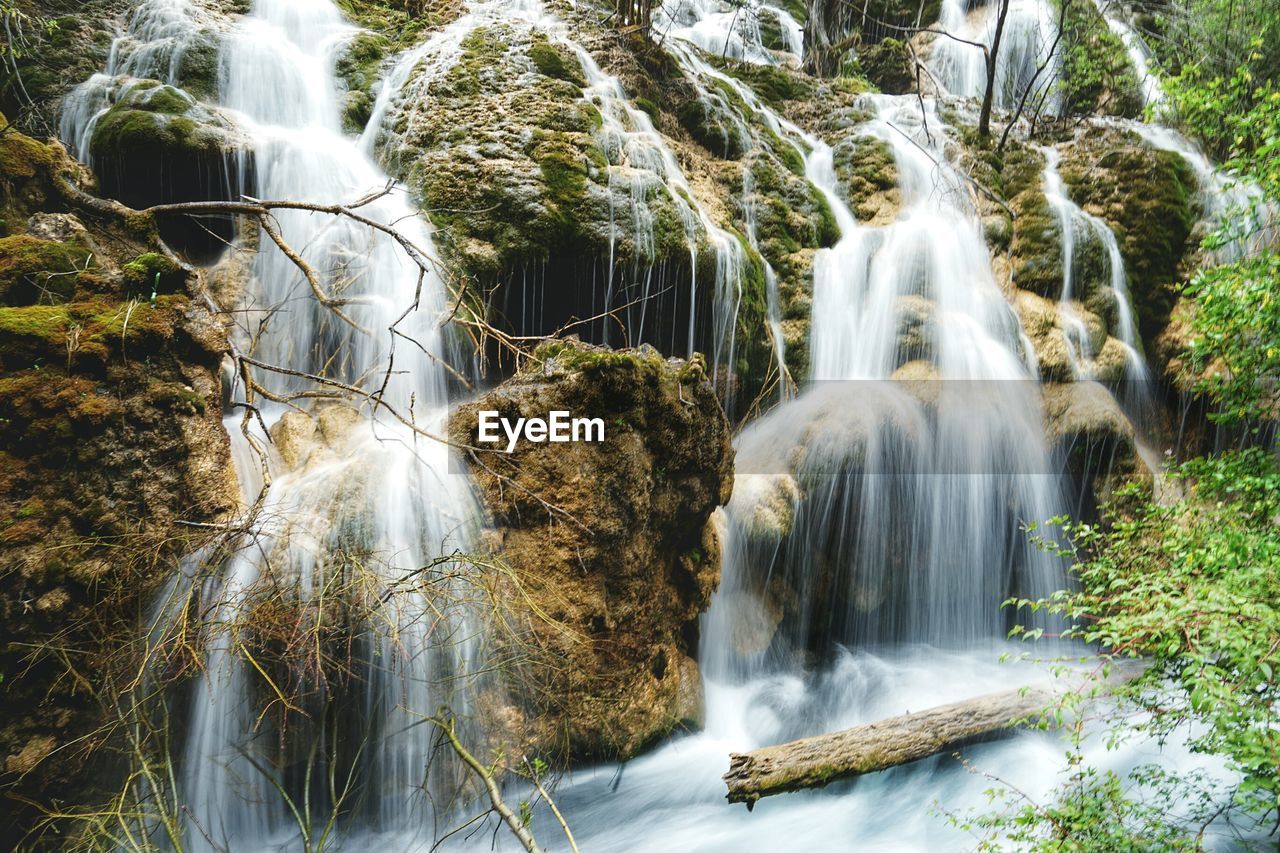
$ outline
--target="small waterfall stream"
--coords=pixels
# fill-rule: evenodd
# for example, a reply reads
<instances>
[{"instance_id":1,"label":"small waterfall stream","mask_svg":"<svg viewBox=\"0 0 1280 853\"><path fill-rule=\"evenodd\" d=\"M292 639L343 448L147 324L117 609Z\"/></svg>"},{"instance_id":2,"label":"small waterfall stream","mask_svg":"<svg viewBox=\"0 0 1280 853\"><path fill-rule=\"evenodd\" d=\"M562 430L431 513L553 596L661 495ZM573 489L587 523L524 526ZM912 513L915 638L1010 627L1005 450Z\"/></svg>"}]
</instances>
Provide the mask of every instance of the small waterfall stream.
<instances>
[{"instance_id":1,"label":"small waterfall stream","mask_svg":"<svg viewBox=\"0 0 1280 853\"><path fill-rule=\"evenodd\" d=\"M729 753L1048 678L1041 668L999 663L1007 624L999 603L1011 594L1038 598L1067 583L1061 560L1033 546L1019 528L1063 512L1062 465L1045 438L1035 355L997 279L970 188L948 154L952 133L931 98L864 95L871 118L857 129L891 149L902 196L900 216L883 227L861 224L843 197L831 147L787 120L693 49L766 65L800 57L802 29L784 9L760 6L777 21L783 49L766 49L756 17L703 0L686 0L662 11L667 51L707 99L720 97L707 82L729 88L804 161L805 174L834 212L840 240L814 257L810 376L737 438L737 487L721 518L724 555L721 587L703 621L701 651L707 706L705 731L675 740L628 764L580 770L563 779L556 796L584 850L830 849L933 850L964 838L941 819L903 822L902 816L985 805L979 787L950 758L940 757L812 794L762 801L752 814L724 805L721 778ZM203 577L204 671L187 698L186 747L176 788L189 809L182 841L189 849L296 849L298 824L274 792L310 793L289 736L254 713L262 686L237 633L264 578L286 586L304 602L323 595L337 559L357 559L387 602L386 619L367 627L356 665L365 674L359 721L369 738L353 756L322 748L343 721L327 720L310 737L323 773L335 767L371 783L347 847L428 850L447 815L451 780L421 719L445 703L464 713L484 636L467 606L446 607L441 626L425 622L430 593L398 584L405 576L469 543L477 512L466 478L449 471L449 450L385 415L320 405L295 454L271 451L271 482L261 520L236 553L213 566L193 554L177 578ZM86 159L94 123L137 77L171 80L193 33L212 28L222 42L216 102L252 140L259 197L334 202L392 187L364 210L378 222L397 223L424 255L433 253L431 233L402 189L390 183L386 133L394 118L431 107L424 85L448 70L468 34L498 23L539 30L573 51L587 80L582 96L599 108L610 182L631 200L614 214L640 245L651 232L650 194L665 192L680 212L691 263L686 352L700 348L693 321L702 288L712 289L712 368L734 364L743 276L758 241L749 205L744 242L700 203L672 147L559 19L534 0L471 0L463 14L402 56L383 81L369 126L358 140L342 133L333 61L355 31L332 0L259 0L237 21L202 21L200 8L182 0L147 0L112 50L110 65L69 97L61 134ZM236 344L266 362L355 382L387 374L389 403L435 433L446 407L445 282L429 274L417 298L418 269L389 238L303 211L282 211L279 229L350 303L351 325L314 302L296 265L270 246L255 255ZM1062 231L1064 274L1059 302L1078 379L1095 378L1095 336L1078 310L1077 246L1091 240L1103 248L1127 382L1148 381L1117 239L1104 222L1073 203L1057 171L1060 152L1045 148L1044 190ZM1047 2L1012 2L997 82L997 108L1013 109L1030 85L1056 113L1056 60L1034 77L1056 32ZM982 748L982 764L1027 791L1044 791L1061 755L1053 737L1030 733ZM980 96L984 74L980 49L939 38L929 63L945 89L959 97ZM964 39L990 41L988 11L944 0L941 25ZM1216 172L1179 137L1153 124L1136 126L1152 145L1182 152L1208 183ZM247 500L261 428L241 437L239 415L228 419ZM777 364L785 366L775 272L765 264L769 323ZM399 328L423 346L398 348L390 372L390 337L354 329L387 329L417 300ZM300 429L285 406L265 404L261 415L273 433ZM1096 745L1089 756L1098 766L1124 769L1140 758ZM308 387L299 377L278 376L271 387L283 395ZM549 815L533 818L540 840L560 837ZM641 297L660 285L638 269ZM514 849L509 837L486 835L483 843ZM604 303L616 296L612 256ZM322 793L306 819L333 805ZM478 846L460 835L448 847Z\"/></svg>"},{"instance_id":2,"label":"small waterfall stream","mask_svg":"<svg viewBox=\"0 0 1280 853\"><path fill-rule=\"evenodd\" d=\"M477 513L465 476L448 470L449 449L387 416L334 405L315 408L319 427L284 407L261 400L262 419L276 438L270 461L273 478L259 520L230 557L211 567L203 588L205 662L189 697L186 745L173 796L185 804L182 843L187 850L257 849L298 836L300 820L322 822L333 797L312 782L334 774L377 781L360 809L368 827L430 842L435 807L426 794L448 803L450 787L433 758L435 737L421 721L445 703L465 715L466 690L454 685L473 669L477 629L465 607L450 606L450 580L431 586L400 583L436 557L466 548ZM260 360L302 373L323 373L351 383L386 380L386 402L400 412L413 413L422 430L439 434L447 400L440 319L445 313L445 286L436 274L419 279L419 269L392 239L349 221L300 211L279 211L277 227L321 276L328 291L347 299L348 324L312 299L299 268L269 243L256 253L235 342ZM315 202L353 201L390 186L392 190L361 208L370 219L397 226L425 257L433 253L430 234L406 197L341 127L333 68L336 52L355 31L328 0L255 0L251 11L225 32L221 48L217 99L252 139L260 197ZM371 586L382 602L380 617L364 626L352 665L365 689L360 715L365 741L346 749L328 749L339 722L327 715L324 679L309 687L319 706L317 730L282 731L260 713L264 673L247 654L240 634L252 631L262 583L304 603L326 596L338 576ZM87 139L97 115L81 106L93 95L103 110L113 88L130 84L114 74L160 77L172 54L168 40L189 29L186 3L154 2L142 5L120 43L133 52L86 86L66 116L63 133L70 140ZM284 375L261 377L279 396L308 389L310 381ZM391 366L391 326L420 346L401 346ZM279 792L312 807L291 817ZM445 561L439 576L466 571ZM240 471L242 483L253 481L253 468ZM265 436L256 429L254 443L266 448ZM253 454L237 452L242 466Z\"/></svg>"},{"instance_id":3,"label":"small waterfall stream","mask_svg":"<svg viewBox=\"0 0 1280 853\"><path fill-rule=\"evenodd\" d=\"M1060 60L1056 51L1051 52L1058 31L1051 6L1042 0L1011 0L1005 22L997 62L993 104L999 110L1014 111L1025 95L1029 113L1043 98L1043 114L1054 115L1060 112L1061 95L1057 88ZM982 98L986 80L985 55L979 44L992 46L996 33L998 2L973 7L965 0L943 0L938 26L955 39L937 35L928 63L936 80L950 94L961 97Z\"/></svg>"}]
</instances>

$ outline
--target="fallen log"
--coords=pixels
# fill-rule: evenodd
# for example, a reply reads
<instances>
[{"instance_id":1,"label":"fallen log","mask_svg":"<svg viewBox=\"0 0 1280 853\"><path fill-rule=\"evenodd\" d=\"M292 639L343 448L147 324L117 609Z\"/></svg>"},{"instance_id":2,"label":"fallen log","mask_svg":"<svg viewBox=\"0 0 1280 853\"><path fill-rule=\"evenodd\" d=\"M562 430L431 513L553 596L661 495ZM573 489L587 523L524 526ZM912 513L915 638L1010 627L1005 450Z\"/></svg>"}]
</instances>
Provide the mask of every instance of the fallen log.
<instances>
[{"instance_id":1,"label":"fallen log","mask_svg":"<svg viewBox=\"0 0 1280 853\"><path fill-rule=\"evenodd\" d=\"M1058 685L1010 690L890 718L840 731L730 755L730 768L723 778L728 788L727 800L746 803L749 810L760 797L823 786L838 780L863 775L916 761L954 748L1012 733L1017 722L1037 717L1063 697L1070 685ZM1144 670L1140 665L1115 671L1106 681L1109 686L1133 679Z\"/></svg>"}]
</instances>

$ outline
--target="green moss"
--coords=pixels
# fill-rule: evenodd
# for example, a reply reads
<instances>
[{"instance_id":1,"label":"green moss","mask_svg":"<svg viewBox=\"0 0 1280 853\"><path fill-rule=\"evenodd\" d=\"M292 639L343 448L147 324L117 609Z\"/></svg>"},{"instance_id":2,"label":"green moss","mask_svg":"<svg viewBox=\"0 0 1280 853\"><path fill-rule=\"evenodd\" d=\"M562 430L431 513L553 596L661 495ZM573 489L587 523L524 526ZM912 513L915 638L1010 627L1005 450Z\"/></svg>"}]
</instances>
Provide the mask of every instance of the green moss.
<instances>
[{"instance_id":1,"label":"green moss","mask_svg":"<svg viewBox=\"0 0 1280 853\"><path fill-rule=\"evenodd\" d=\"M895 38L886 38L877 43L866 47L858 53L858 60L862 73L883 92L889 94L902 94L912 91L915 84L912 59L905 43Z\"/></svg>"},{"instance_id":2,"label":"green moss","mask_svg":"<svg viewBox=\"0 0 1280 853\"><path fill-rule=\"evenodd\" d=\"M756 95L774 107L782 107L787 101L800 100L811 97L815 89L815 85L811 78L784 66L771 66L723 60L716 58L714 62L726 73L746 83ZM739 96L728 87L721 84L723 88L736 102L741 103Z\"/></svg>"},{"instance_id":3,"label":"green moss","mask_svg":"<svg viewBox=\"0 0 1280 853\"><path fill-rule=\"evenodd\" d=\"M411 11L403 0L335 0L349 20L388 39L388 53L407 49L420 42L425 31L448 22L457 11L457 7L450 4L423 4Z\"/></svg>"},{"instance_id":4,"label":"green moss","mask_svg":"<svg viewBox=\"0 0 1280 853\"><path fill-rule=\"evenodd\" d=\"M0 181L9 182L18 179L29 179L53 164L54 157L53 152L49 147L25 135L11 131L0 133ZM0 115L0 128L8 127L8 121Z\"/></svg>"},{"instance_id":5,"label":"green moss","mask_svg":"<svg viewBox=\"0 0 1280 853\"><path fill-rule=\"evenodd\" d=\"M1149 342L1165 327L1177 297L1180 265L1190 246L1191 231L1195 220L1194 201L1197 186L1194 172L1177 153L1149 149L1132 133L1094 128L1085 134L1064 160L1059 170L1075 202L1102 217L1114 231L1124 260L1140 331Z\"/></svg>"},{"instance_id":6,"label":"green moss","mask_svg":"<svg viewBox=\"0 0 1280 853\"><path fill-rule=\"evenodd\" d=\"M11 305L30 305L38 302L55 303L67 300L73 295L81 273L93 268L92 252L82 246L43 240L35 237L20 235L0 239L0 303Z\"/></svg>"},{"instance_id":7,"label":"green moss","mask_svg":"<svg viewBox=\"0 0 1280 853\"><path fill-rule=\"evenodd\" d=\"M1063 92L1066 112L1071 115L1106 114L1133 117L1140 113L1144 105L1140 84L1129 60L1127 50L1117 35L1110 30L1102 16L1092 3L1067 2L1061 49Z\"/></svg>"},{"instance_id":8,"label":"green moss","mask_svg":"<svg viewBox=\"0 0 1280 853\"><path fill-rule=\"evenodd\" d=\"M371 118L375 100L371 90L378 80L391 47L390 41L384 36L374 32L360 31L348 42L335 63L335 72L342 81L346 91L343 103L342 115L344 131L355 134L361 133Z\"/></svg>"},{"instance_id":9,"label":"green moss","mask_svg":"<svg viewBox=\"0 0 1280 853\"><path fill-rule=\"evenodd\" d=\"M654 101L646 97L641 96L633 99L633 104L650 118L656 125L660 119L661 113L660 109Z\"/></svg>"},{"instance_id":10,"label":"green moss","mask_svg":"<svg viewBox=\"0 0 1280 853\"><path fill-rule=\"evenodd\" d=\"M164 255L152 251L141 255L121 268L127 293L135 297L148 298L152 292L161 293L175 293L184 286L186 275L178 264Z\"/></svg>"},{"instance_id":11,"label":"green moss","mask_svg":"<svg viewBox=\"0 0 1280 853\"><path fill-rule=\"evenodd\" d=\"M448 74L449 87L453 93L460 95L477 95L484 89L483 78L501 65L510 47L502 36L500 27L479 27L461 42L462 52Z\"/></svg>"},{"instance_id":12,"label":"green moss","mask_svg":"<svg viewBox=\"0 0 1280 853\"><path fill-rule=\"evenodd\" d=\"M528 51L528 56L540 73L551 78L563 80L581 88L586 86L586 81L577 58L561 46L551 44L543 33L536 33L533 42Z\"/></svg>"},{"instance_id":13,"label":"green moss","mask_svg":"<svg viewBox=\"0 0 1280 853\"><path fill-rule=\"evenodd\" d=\"M781 0L776 4L788 13L799 23L804 24L808 16L808 4L803 0Z\"/></svg>"},{"instance_id":14,"label":"green moss","mask_svg":"<svg viewBox=\"0 0 1280 853\"><path fill-rule=\"evenodd\" d=\"M604 372L624 371L630 373L647 375L656 378L661 372L665 362L657 351L652 349L626 350L613 350L589 345L570 340L552 340L539 345L533 353L533 360L538 364L569 372L581 372L597 374Z\"/></svg>"},{"instance_id":15,"label":"green moss","mask_svg":"<svg viewBox=\"0 0 1280 853\"><path fill-rule=\"evenodd\" d=\"M787 46L780 19L771 8L762 6L759 10L758 17L758 23L762 47L771 50L784 50Z\"/></svg>"},{"instance_id":16,"label":"green moss","mask_svg":"<svg viewBox=\"0 0 1280 853\"><path fill-rule=\"evenodd\" d=\"M179 59L176 77L178 83L185 91L198 98L211 100L217 93L219 58L220 49L217 41L211 33L201 33L186 48Z\"/></svg>"},{"instance_id":17,"label":"green moss","mask_svg":"<svg viewBox=\"0 0 1280 853\"><path fill-rule=\"evenodd\" d=\"M186 386L178 382L151 382L148 392L149 402L161 410L184 414L204 414L207 409L207 403L205 399Z\"/></svg>"},{"instance_id":18,"label":"green moss","mask_svg":"<svg viewBox=\"0 0 1280 853\"><path fill-rule=\"evenodd\" d=\"M710 152L725 159L735 160L741 158L747 147L747 143L736 123L728 119L717 111L710 102L694 99L681 104L676 111L677 119L694 140Z\"/></svg>"},{"instance_id":19,"label":"green moss","mask_svg":"<svg viewBox=\"0 0 1280 853\"><path fill-rule=\"evenodd\" d=\"M846 199L858 218L865 221L874 218L879 206L876 197L896 192L898 180L896 163L891 146L883 140L870 136L853 136L845 139L834 149L834 166L842 182Z\"/></svg>"},{"instance_id":20,"label":"green moss","mask_svg":"<svg viewBox=\"0 0 1280 853\"><path fill-rule=\"evenodd\" d=\"M1062 281L1062 237L1060 224L1042 190L1037 188L1024 191L1009 202L1015 213L1011 250L1013 262L1012 274L1015 285L1055 300L1060 296Z\"/></svg>"},{"instance_id":21,"label":"green moss","mask_svg":"<svg viewBox=\"0 0 1280 853\"><path fill-rule=\"evenodd\" d=\"M21 307L0 307L0 353L6 369L12 370L47 364L75 367L82 365L102 366L115 357L144 357L173 337L176 327L181 321L186 298L177 294L158 297L155 307L146 302L124 302L104 297L58 305L33 305Z\"/></svg>"}]
</instances>

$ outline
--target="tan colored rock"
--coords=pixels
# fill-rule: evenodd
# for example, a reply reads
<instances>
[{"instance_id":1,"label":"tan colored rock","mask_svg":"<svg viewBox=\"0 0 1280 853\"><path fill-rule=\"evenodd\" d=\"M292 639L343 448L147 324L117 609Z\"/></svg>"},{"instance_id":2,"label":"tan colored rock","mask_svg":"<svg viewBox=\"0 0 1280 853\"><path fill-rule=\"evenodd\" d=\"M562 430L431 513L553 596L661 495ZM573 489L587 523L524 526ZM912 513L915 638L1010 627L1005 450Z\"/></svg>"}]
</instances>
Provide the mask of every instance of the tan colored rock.
<instances>
[{"instance_id":1,"label":"tan colored rock","mask_svg":"<svg viewBox=\"0 0 1280 853\"><path fill-rule=\"evenodd\" d=\"M472 467L476 488L501 543L499 555L515 573L526 601L513 616L536 648L547 650L547 659L534 655L509 690L528 732L514 739L577 759L626 758L682 725L697 725L702 697L689 630L707 606L719 579L720 521L712 519L715 508L728 500L734 483L729 429L700 363L664 359L650 348L617 352L566 341L545 345L520 373L475 401L459 407L449 421L452 441L476 447L478 410L496 410L504 417L544 417L553 409L606 420L603 443L519 443L511 455L483 448Z\"/></svg>"},{"instance_id":2,"label":"tan colored rock","mask_svg":"<svg viewBox=\"0 0 1280 853\"><path fill-rule=\"evenodd\" d=\"M57 746L57 740L51 736L41 735L30 739L19 752L7 756L5 760L5 770L10 773L17 774L25 774L36 768Z\"/></svg>"}]
</instances>

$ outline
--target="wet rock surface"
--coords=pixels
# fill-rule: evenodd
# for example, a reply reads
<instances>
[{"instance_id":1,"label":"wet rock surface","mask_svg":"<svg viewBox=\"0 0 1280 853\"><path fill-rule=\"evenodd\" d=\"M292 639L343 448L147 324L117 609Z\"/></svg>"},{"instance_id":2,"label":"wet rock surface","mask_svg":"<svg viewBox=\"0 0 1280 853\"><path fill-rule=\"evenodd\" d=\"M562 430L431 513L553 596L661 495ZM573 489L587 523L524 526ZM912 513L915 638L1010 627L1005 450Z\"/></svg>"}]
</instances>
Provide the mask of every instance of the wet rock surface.
<instances>
[{"instance_id":1,"label":"wet rock surface","mask_svg":"<svg viewBox=\"0 0 1280 853\"><path fill-rule=\"evenodd\" d=\"M77 175L65 152L11 131L0 137L0 159L16 167L0 175L0 213L8 235L0 239L0 607L0 663L5 698L0 716L0 787L4 793L44 802L86 802L102 774L84 773L86 756L95 755L94 767L121 744L102 730L118 698L106 691L111 675L132 664L136 624L156 587L205 534L183 522L209 522L233 511L238 501L221 414L222 394L218 366L226 345L222 321L189 296L196 273L180 267L151 239L67 207L55 189L54 174ZM34 815L19 808L0 839L19 838Z\"/></svg>"},{"instance_id":2,"label":"wet rock surface","mask_svg":"<svg viewBox=\"0 0 1280 853\"><path fill-rule=\"evenodd\" d=\"M499 556L514 570L532 607L523 628L553 656L546 666L534 659L527 683L516 682L513 695L528 738L544 749L581 759L626 758L669 733L701 724L701 680L695 662L697 622L718 582L720 557L717 538L708 522L713 510L729 500L733 479L728 427L699 361L665 360L653 350L613 351L565 341L543 345L517 376L457 410L451 418L450 437L457 444L479 447L470 467L497 539ZM495 410L505 417L545 417L552 409L605 420L605 441L598 443L521 443L510 456L476 443L478 411Z\"/></svg>"}]
</instances>

